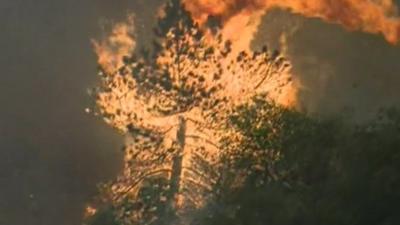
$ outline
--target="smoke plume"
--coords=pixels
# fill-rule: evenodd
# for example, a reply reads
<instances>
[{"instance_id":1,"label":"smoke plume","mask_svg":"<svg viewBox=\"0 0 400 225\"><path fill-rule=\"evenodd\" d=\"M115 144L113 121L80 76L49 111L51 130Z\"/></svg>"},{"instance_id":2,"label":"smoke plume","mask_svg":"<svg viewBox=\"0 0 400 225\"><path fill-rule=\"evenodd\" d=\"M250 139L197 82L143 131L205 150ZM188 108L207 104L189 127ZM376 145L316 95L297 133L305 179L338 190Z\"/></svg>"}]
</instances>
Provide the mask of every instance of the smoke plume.
<instances>
[{"instance_id":1,"label":"smoke plume","mask_svg":"<svg viewBox=\"0 0 400 225\"><path fill-rule=\"evenodd\" d=\"M132 54L136 46L136 42L134 38L134 24L133 15L129 15L126 22L118 23L114 25L111 33L104 39L100 41L93 40L94 49L96 54L98 58L98 63L106 73L113 73L119 68L123 65L123 57L128 56Z\"/></svg>"},{"instance_id":2,"label":"smoke plume","mask_svg":"<svg viewBox=\"0 0 400 225\"><path fill-rule=\"evenodd\" d=\"M271 10L276 8L290 11L311 18L319 18L330 23L340 24L349 31L361 31L373 34L382 34L389 43L396 44L400 41L400 19L397 7L392 0L182 0L187 10L191 12L195 20L200 23L204 23L211 16L220 18L224 24L224 30L231 36L239 38L245 43L250 43L248 36L254 34L259 23L261 16ZM247 29L242 28L247 27Z\"/></svg>"}]
</instances>

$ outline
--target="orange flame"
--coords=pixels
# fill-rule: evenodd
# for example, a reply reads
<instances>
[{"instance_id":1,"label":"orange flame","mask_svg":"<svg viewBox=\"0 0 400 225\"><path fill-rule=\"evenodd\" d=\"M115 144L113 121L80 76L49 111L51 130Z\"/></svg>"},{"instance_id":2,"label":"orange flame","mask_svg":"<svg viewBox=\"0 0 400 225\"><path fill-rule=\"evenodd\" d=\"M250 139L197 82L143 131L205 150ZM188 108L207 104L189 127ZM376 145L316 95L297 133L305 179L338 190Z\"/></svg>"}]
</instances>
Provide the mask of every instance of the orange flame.
<instances>
[{"instance_id":1,"label":"orange flame","mask_svg":"<svg viewBox=\"0 0 400 225\"><path fill-rule=\"evenodd\" d=\"M133 52L136 46L136 42L134 38L134 25L133 16L128 16L127 22L115 24L110 35L105 39L101 41L92 40L94 47L95 52L98 57L98 63L106 73L113 73L119 68L123 65L123 56L130 56Z\"/></svg>"},{"instance_id":2,"label":"orange flame","mask_svg":"<svg viewBox=\"0 0 400 225\"><path fill-rule=\"evenodd\" d=\"M163 161L159 163L153 163L155 158L159 159L161 154L136 147L141 143L151 150L147 142L161 146L166 151L170 151L179 141L181 131L185 137L185 145L182 149L181 173L180 189L190 189L190 182L202 183L201 176L190 176L190 170L185 168L194 167L192 158L199 154L212 165L218 159L219 149L219 139L226 135L240 138L240 134L233 130L229 131L221 128L221 124L230 113L231 109L250 100L255 94L268 94L267 97L289 107L294 105L297 96L296 89L292 84L292 75L290 71L290 64L276 54L272 54L265 49L260 52L238 52L248 49L249 44L241 40L250 40L258 26L260 15L254 14L249 16L241 14L227 22L221 34L231 42L222 42L218 39L211 36L198 39L195 37L198 27L188 30L177 38L173 32L168 32L161 43L162 48L156 58L156 68L162 73L166 72L171 78L172 86L180 87L187 86L197 87L195 95L200 96L208 94L204 90L215 89L212 94L213 101L204 102L207 106L198 104L184 110L169 114L163 114L153 110L154 106L172 105L176 101L175 92L164 90L147 94L140 91L141 85L134 75L142 73L149 77L158 71L149 68L154 64L147 65L139 70L133 69L140 61L130 62L130 66L122 69L124 57L132 54L136 44L133 33L134 27L132 18L126 23L118 23L107 38L99 42L94 41L95 52L98 56L98 63L105 73L97 97L97 105L106 122L123 133L128 133L133 125L143 130L148 130L163 137L157 140L157 135L139 139L140 135L128 134L125 141L126 146L125 165L123 172L123 177L134 177L140 175L144 171L152 171L171 168L174 154L166 152L162 153ZM112 186L112 192L117 196L124 193L128 190L133 193L138 190L130 189L131 185L123 179ZM196 207L206 202L203 194L193 197ZM176 203L178 208L186 203L184 196L179 194ZM239 25L245 28L238 36L235 29ZM96 213L95 209L87 208L88 216ZM186 53L179 53L183 45ZM182 118L185 118L185 124L182 130ZM234 50L229 47L232 41ZM217 106L218 102L226 102ZM132 166L133 161L138 165ZM209 106L213 110L206 110Z\"/></svg>"},{"instance_id":3,"label":"orange flame","mask_svg":"<svg viewBox=\"0 0 400 225\"><path fill-rule=\"evenodd\" d=\"M230 32L240 36L247 32L254 33L254 26L250 26L250 30L243 30L243 25L240 23L233 27L232 21L239 21L238 17L245 21L255 14L257 18L252 20L259 21L259 17L264 13L276 8L287 10L307 17L320 18L327 22L339 24L352 31L361 31L374 34L383 34L386 40L393 44L398 44L400 37L400 19L397 7L392 0L296 0L202 0L182 0L187 10L191 12L195 20L201 23L205 22L209 16L213 16L220 17L225 24L228 25ZM253 24L257 25L257 21Z\"/></svg>"}]
</instances>

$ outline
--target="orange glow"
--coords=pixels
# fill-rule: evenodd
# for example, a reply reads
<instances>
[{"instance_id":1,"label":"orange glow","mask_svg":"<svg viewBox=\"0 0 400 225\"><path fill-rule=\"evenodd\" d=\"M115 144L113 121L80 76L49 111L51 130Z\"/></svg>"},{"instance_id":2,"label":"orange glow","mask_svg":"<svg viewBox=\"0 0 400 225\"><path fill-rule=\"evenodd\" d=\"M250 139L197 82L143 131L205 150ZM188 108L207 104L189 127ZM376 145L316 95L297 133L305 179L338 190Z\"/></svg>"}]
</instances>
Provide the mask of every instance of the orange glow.
<instances>
[{"instance_id":1,"label":"orange glow","mask_svg":"<svg viewBox=\"0 0 400 225\"><path fill-rule=\"evenodd\" d=\"M106 73L112 73L114 72L123 65L123 57L128 56L132 54L135 48L136 44L134 37L134 27L133 16L129 16L127 22L123 23L119 23L114 26L112 31L110 35L105 39L101 41L97 41L93 40L92 42L94 46L95 51L98 57L98 63Z\"/></svg>"},{"instance_id":2,"label":"orange glow","mask_svg":"<svg viewBox=\"0 0 400 225\"><path fill-rule=\"evenodd\" d=\"M361 31L374 34L383 34L387 41L393 44L398 43L400 34L400 20L397 7L392 0L298 0L206 0L182 0L186 7L192 14L195 20L201 23L205 22L208 16L216 16L221 18L225 24L229 24L238 17L248 17L264 13L276 8L288 10L294 13L300 14L306 17L323 19L326 22L339 24L352 31L360 30ZM243 26L239 23L235 33L242 33Z\"/></svg>"},{"instance_id":3,"label":"orange glow","mask_svg":"<svg viewBox=\"0 0 400 225\"><path fill-rule=\"evenodd\" d=\"M144 60L134 60L124 67L123 57L132 55L136 44L133 34L134 29L132 20L116 25L109 36L102 41L93 42L98 58L98 62L101 68L102 82L97 93L97 105L101 115L108 124L127 135L125 142L125 167L122 175L127 178L140 177L144 172L164 169L171 170L176 154L165 154L162 162L148 163L160 156L149 150L144 150L136 147L143 143L157 144L161 152L175 147L179 141L178 134L182 131L185 137L184 144L179 155L182 156L179 186L181 190L190 189L189 183L204 183L199 176L189 176L193 158L200 154L202 159L213 165L218 160L220 145L219 140L226 135L240 139L241 134L222 128L233 108L248 101L257 94L263 94L281 104L288 106L295 106L297 93L292 81L290 65L284 58L265 49L259 52L252 52L249 48L249 43L242 40L250 40L259 25L259 15L249 16L238 15L227 23L224 29L220 31L225 40L232 40L231 48L228 42L218 40L210 33L199 39L195 37L200 28L190 27L176 37L171 29L161 43L161 49L154 60L149 63ZM189 93L190 97L198 97L206 100L197 102L190 107L163 114L153 108L178 107L183 102L178 100L180 92L172 88L168 91L157 86L145 87L135 77L143 76L147 79L160 79L164 74L168 74L170 86L182 89L193 87L197 90ZM139 189L131 188L124 181L113 185L113 191L116 196L128 190L133 195ZM155 137L136 138L131 126L140 130L150 131ZM176 208L180 208L187 203L185 195L175 195ZM200 207L206 200L203 195L192 196L196 207ZM235 32L238 25L244 28L240 34ZM215 90L210 94L202 94L211 89ZM132 168L132 161L138 164ZM158 134L163 137L157 140ZM172 179L172 171L168 175Z\"/></svg>"}]
</instances>

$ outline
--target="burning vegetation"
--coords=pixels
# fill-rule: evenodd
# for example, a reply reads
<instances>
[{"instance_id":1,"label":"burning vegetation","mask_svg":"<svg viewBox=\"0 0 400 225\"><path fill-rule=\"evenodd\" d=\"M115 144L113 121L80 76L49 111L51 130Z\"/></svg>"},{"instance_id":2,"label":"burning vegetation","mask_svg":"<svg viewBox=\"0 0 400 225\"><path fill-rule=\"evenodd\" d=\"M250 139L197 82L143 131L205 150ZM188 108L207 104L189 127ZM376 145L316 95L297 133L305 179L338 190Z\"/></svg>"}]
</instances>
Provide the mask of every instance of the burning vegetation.
<instances>
[{"instance_id":1,"label":"burning vegetation","mask_svg":"<svg viewBox=\"0 0 400 225\"><path fill-rule=\"evenodd\" d=\"M165 6L165 16L161 18L156 33L159 38L153 49L153 54L146 57L133 54L134 42L130 33L130 24L117 24L108 40L99 43L95 41L95 49L99 56L100 73L102 82L97 98L98 109L108 123L127 135L124 173L117 181L108 186L110 200L114 205L125 204L128 198L134 204L144 200L139 197L144 189L156 185L160 188L155 208L140 207L138 211L132 210L125 219L142 223L149 220L162 219L171 220L192 210L200 208L206 203L208 193L218 181L219 176L217 169L219 163L220 139L228 134L224 122L234 107L247 101L257 94L263 94L287 105L293 104L292 79L290 72L290 65L277 51L271 52L265 47L257 51L234 51L232 41L225 39L219 31L212 34L202 28L192 20L188 12L175 0ZM231 132L232 137L239 138L237 133ZM162 184L148 184L154 181Z\"/></svg>"},{"instance_id":2,"label":"burning vegetation","mask_svg":"<svg viewBox=\"0 0 400 225\"><path fill-rule=\"evenodd\" d=\"M400 19L398 13L398 8L392 0L334 0L336 1L327 0L235 0L215 1L217 0L184 0L185 6L192 14L196 21L201 22L205 22L211 16L218 17L223 20L225 29L232 29L234 26L236 31L242 31L243 27L237 25L237 18L247 20L253 17L254 23L257 26L262 15L273 9L280 9L289 11L310 18L319 18L327 22L341 25L351 31L361 31L374 34L382 34L391 44L397 44L400 37Z\"/></svg>"},{"instance_id":3,"label":"burning vegetation","mask_svg":"<svg viewBox=\"0 0 400 225\"><path fill-rule=\"evenodd\" d=\"M330 22L339 23L352 30L358 29L373 33L383 33L390 42L397 42L399 27L397 20L388 18L397 14L391 1L338 1L338 5L332 5L331 1L230 1L188 1L170 0L164 7L155 32L156 38L153 47L147 51L135 51L135 44L133 20L116 25L108 39L94 43L100 69L101 82L96 93L96 110L106 122L126 136L125 151L125 164L123 172L115 181L101 185L99 198L87 209L87 223L93 225L166 224L239 224L258 224L265 219L259 214L264 208L248 212L253 218L245 219L243 206L252 207L239 195L253 193L262 199L271 194L260 191L272 189L281 195L292 192L301 196L309 194L306 189L320 188L326 176L346 172L349 166L348 162L332 158L338 139L329 132L335 132L339 135L346 131L330 121L324 122L316 121L292 109L296 104L296 89L289 62L277 52L264 47L254 52L248 46L258 25L259 16L276 6L312 17L318 17ZM310 202L296 200L297 205L290 205L288 197L285 210L292 210L287 223L270 223L275 224L290 224L303 213L315 215L320 212L306 210L301 207L312 207ZM339 14L339 6L347 6L345 12L358 16L349 20ZM368 133L367 129L350 130L350 135L359 135L360 140ZM393 120L370 132L377 132L381 129L391 129ZM210 21L216 16L221 23L211 27ZM236 35L238 26L243 26L243 35ZM364 10L370 10L367 16L357 14ZM322 162L313 164L309 161L312 157ZM296 161L301 153L308 153L303 159ZM308 223L304 220L304 224L330 224L326 223ZM397 147L400 142L398 138L394 141Z\"/></svg>"}]
</instances>

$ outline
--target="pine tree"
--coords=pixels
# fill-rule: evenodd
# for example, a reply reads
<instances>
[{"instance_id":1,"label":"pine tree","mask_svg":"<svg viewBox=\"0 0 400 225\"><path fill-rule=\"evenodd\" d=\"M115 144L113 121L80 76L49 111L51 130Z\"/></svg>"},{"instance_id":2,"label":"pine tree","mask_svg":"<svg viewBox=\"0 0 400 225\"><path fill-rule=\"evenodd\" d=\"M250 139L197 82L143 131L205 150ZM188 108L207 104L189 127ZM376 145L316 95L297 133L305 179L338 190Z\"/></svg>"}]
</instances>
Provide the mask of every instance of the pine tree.
<instances>
[{"instance_id":1,"label":"pine tree","mask_svg":"<svg viewBox=\"0 0 400 225\"><path fill-rule=\"evenodd\" d=\"M234 105L259 92L266 92L287 84L290 80L286 74L288 63L276 53L270 54L265 47L259 52L250 53L246 52L234 53L231 48L231 42L216 34L213 37L191 20L190 15L177 0L172 0L165 5L165 16L160 19L156 34L157 38L153 57L131 55L124 58L124 66L114 73L102 72L102 84L97 95L97 104L101 114L109 124L127 135L125 150L125 168L123 173L116 181L103 185L100 200L107 206L99 209L92 219L106 212L111 212L117 224L190 224L189 214L206 204L221 176L217 169L220 163L219 153L221 133L226 131L224 122ZM275 81L274 85L269 84L270 79Z\"/></svg>"}]
</instances>

